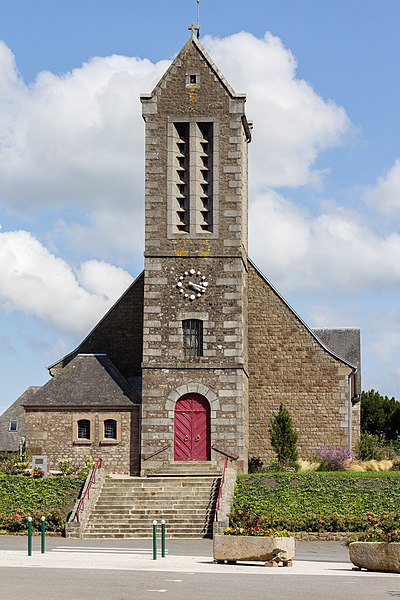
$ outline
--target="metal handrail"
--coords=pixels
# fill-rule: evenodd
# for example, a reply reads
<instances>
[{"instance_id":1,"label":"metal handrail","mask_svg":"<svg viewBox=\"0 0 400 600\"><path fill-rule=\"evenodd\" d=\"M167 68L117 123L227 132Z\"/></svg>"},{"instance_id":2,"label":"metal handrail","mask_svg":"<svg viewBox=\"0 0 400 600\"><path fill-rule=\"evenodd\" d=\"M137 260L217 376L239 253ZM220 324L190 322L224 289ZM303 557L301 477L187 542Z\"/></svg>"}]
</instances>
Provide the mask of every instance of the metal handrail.
<instances>
[{"instance_id":1,"label":"metal handrail","mask_svg":"<svg viewBox=\"0 0 400 600\"><path fill-rule=\"evenodd\" d=\"M143 458L143 462L148 460L159 454L163 452L172 446L171 442L164 447L160 449L159 449L148 456Z\"/></svg>"},{"instance_id":2,"label":"metal handrail","mask_svg":"<svg viewBox=\"0 0 400 600\"><path fill-rule=\"evenodd\" d=\"M218 514L220 509L220 505L221 501L223 488L225 480L226 472L228 466L229 460L228 456L227 455L224 462L224 466L221 477L221 481L218 495L215 513L215 521L218 521Z\"/></svg>"},{"instance_id":3,"label":"metal handrail","mask_svg":"<svg viewBox=\"0 0 400 600\"><path fill-rule=\"evenodd\" d=\"M75 512L74 519L76 519L79 524L80 520L80 514L84 509L84 504L86 496L89 500L90 496L90 490L92 485L96 483L96 474L98 469L102 467L103 463L103 459L99 458L96 463L94 467L88 484L80 500Z\"/></svg>"},{"instance_id":4,"label":"metal handrail","mask_svg":"<svg viewBox=\"0 0 400 600\"><path fill-rule=\"evenodd\" d=\"M213 444L212 446L212 450L216 451L221 454L231 459L236 461L239 457L239 456L240 455L231 453Z\"/></svg>"}]
</instances>

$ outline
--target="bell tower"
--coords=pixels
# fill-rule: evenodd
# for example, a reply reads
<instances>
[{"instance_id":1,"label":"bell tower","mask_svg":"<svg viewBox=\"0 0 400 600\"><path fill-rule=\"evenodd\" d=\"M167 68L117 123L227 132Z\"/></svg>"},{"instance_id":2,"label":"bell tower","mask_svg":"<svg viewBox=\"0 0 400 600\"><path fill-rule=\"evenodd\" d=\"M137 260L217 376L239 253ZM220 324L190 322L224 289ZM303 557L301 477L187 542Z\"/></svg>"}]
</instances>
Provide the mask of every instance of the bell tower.
<instances>
[{"instance_id":1,"label":"bell tower","mask_svg":"<svg viewBox=\"0 0 400 600\"><path fill-rule=\"evenodd\" d=\"M196 27L192 24L190 38L152 92L141 96L146 141L145 148L146 187L145 196L145 253L141 467L141 474L169 472L178 466L203 469L206 462L219 469L227 455L235 458L238 471L247 470L248 430L247 311L247 147L251 139L251 130L244 111L245 95L235 93L196 38Z\"/></svg>"}]
</instances>

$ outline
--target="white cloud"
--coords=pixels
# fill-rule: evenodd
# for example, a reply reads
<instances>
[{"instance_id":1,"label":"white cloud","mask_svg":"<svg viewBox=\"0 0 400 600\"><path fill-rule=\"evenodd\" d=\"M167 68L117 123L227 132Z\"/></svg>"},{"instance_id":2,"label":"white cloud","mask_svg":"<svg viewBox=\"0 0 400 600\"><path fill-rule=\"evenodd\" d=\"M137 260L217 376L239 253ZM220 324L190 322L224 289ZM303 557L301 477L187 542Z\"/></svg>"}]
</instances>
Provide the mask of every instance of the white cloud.
<instances>
[{"instance_id":1,"label":"white cloud","mask_svg":"<svg viewBox=\"0 0 400 600\"><path fill-rule=\"evenodd\" d=\"M287 290L331 289L344 291L375 290L400 286L400 234L394 233L379 237L363 220L362 215L346 209L334 206L328 211L317 216L312 216L275 192L266 192L256 196L250 208L250 230L251 252L255 260L270 279Z\"/></svg>"},{"instance_id":2,"label":"white cloud","mask_svg":"<svg viewBox=\"0 0 400 600\"><path fill-rule=\"evenodd\" d=\"M90 260L81 264L80 268L76 272L76 276L80 286L81 286L89 293L104 299L106 301L114 300L116 297L116 289L121 294L132 282L132 276L122 269L106 263L95 260Z\"/></svg>"},{"instance_id":3,"label":"white cloud","mask_svg":"<svg viewBox=\"0 0 400 600\"><path fill-rule=\"evenodd\" d=\"M102 261L86 261L76 270L59 257L65 244L76 253L114 260L118 257L141 256L143 240L144 170L144 134L139 94L150 91L170 63L164 61L154 64L147 60L118 56L95 58L61 77L44 71L29 88L19 76L13 55L4 43L0 43L0 201L10 211L29 217L41 211L51 214L54 223L48 224L47 239L54 250L53 254L30 234L24 231L0 233L0 308L7 311L21 311L39 318L56 329L80 336L93 325L132 280L127 273ZM396 258L400 252L399 234L378 236L363 220L360 214L333 206L327 208L318 216L311 215L274 191L273 187L314 185L323 175L315 170L315 161L321 151L341 143L351 126L344 109L324 99L306 82L297 78L295 58L277 37L267 33L261 40L245 32L222 39L206 37L201 40L235 90L247 92L247 115L255 122L254 138L250 148L251 184L256 192L250 210L250 235L252 255L264 272L282 290L371 290L400 285L400 267ZM387 212L393 212L399 208L400 166L400 160L367 192L366 199ZM59 215L67 207L68 213Z\"/></svg>"},{"instance_id":4,"label":"white cloud","mask_svg":"<svg viewBox=\"0 0 400 600\"><path fill-rule=\"evenodd\" d=\"M393 309L383 311L379 311L373 316L371 326L374 337L373 354L388 363L393 363L393 367L398 371L398 360L394 361L393 358L398 357L400 350L400 311Z\"/></svg>"},{"instance_id":5,"label":"white cloud","mask_svg":"<svg viewBox=\"0 0 400 600\"><path fill-rule=\"evenodd\" d=\"M365 201L376 210L380 211L389 215L394 214L400 214L400 159L397 159L394 164L383 176L379 177L375 186L368 188L365 194Z\"/></svg>"},{"instance_id":6,"label":"white cloud","mask_svg":"<svg viewBox=\"0 0 400 600\"><path fill-rule=\"evenodd\" d=\"M146 59L130 58L116 55L104 58L94 58L71 72L60 76L44 71L30 87L25 86L18 74L13 55L4 43L0 43L0 200L9 211L24 217L33 215L44 208L51 216L68 206L69 219L76 222L76 231L69 222L65 228L58 227L64 237L58 239L58 250L65 241L76 247L76 241L84 251L86 238L90 250L92 245L97 246L97 254L101 256L101 248L112 257L112 240L119 243L122 253L132 251L132 239L142 240L144 192L144 125L141 116L140 93L150 91L170 63L166 60L155 64ZM126 224L128 220L130 224L129 232Z\"/></svg>"},{"instance_id":7,"label":"white cloud","mask_svg":"<svg viewBox=\"0 0 400 600\"><path fill-rule=\"evenodd\" d=\"M345 110L332 102L323 100L306 81L296 78L296 61L291 52L283 46L282 41L268 32L261 40L248 33L242 32L219 40L206 35L202 41L213 59L237 92L245 91L247 95L247 113L249 118L254 121L254 138L250 147L252 184L256 186L276 187L285 186L296 186L316 183L322 174L312 170L319 151L339 144L350 128L350 123Z\"/></svg>"},{"instance_id":8,"label":"white cloud","mask_svg":"<svg viewBox=\"0 0 400 600\"><path fill-rule=\"evenodd\" d=\"M63 260L54 256L36 239L26 231L0 233L0 308L6 312L21 311L39 318L56 329L77 335L81 335L94 325L130 283L132 279L126 272L111 265L94 261L89 261L81 265L76 276L69 265Z\"/></svg>"},{"instance_id":9,"label":"white cloud","mask_svg":"<svg viewBox=\"0 0 400 600\"><path fill-rule=\"evenodd\" d=\"M58 254L64 244L92 252L96 248L96 256L113 260L123 254L141 251L143 222L144 174L143 168L144 132L139 94L151 90L170 62L164 60L154 64L150 60L123 56L97 57L68 73L58 76L48 72L41 72L28 88L19 76L13 55L4 43L0 43L0 201L12 212L31 218L35 211L46 210L51 217L67 206L70 211L66 222L57 224L57 239L49 233ZM257 186L289 186L302 185L315 181L319 174L313 171L313 164L319 151L338 143L350 126L344 110L318 96L309 84L296 78L296 63L290 51L284 47L280 39L268 34L261 40L245 32L222 39L206 37L202 40L226 76L238 90L245 89L248 96L248 114L255 122L254 141L251 150L251 182Z\"/></svg>"},{"instance_id":10,"label":"white cloud","mask_svg":"<svg viewBox=\"0 0 400 600\"><path fill-rule=\"evenodd\" d=\"M58 241L61 237L74 250L75 254L85 253L94 256L102 255L101 257L116 261L120 260L126 261L127 257L142 257L144 245L144 205L139 207L133 203L130 207L125 207L114 206L111 210L107 206L99 208L91 214L87 224L75 223L69 223L64 220L60 220L48 236L53 246L57 247ZM143 192L141 198L145 197Z\"/></svg>"}]
</instances>

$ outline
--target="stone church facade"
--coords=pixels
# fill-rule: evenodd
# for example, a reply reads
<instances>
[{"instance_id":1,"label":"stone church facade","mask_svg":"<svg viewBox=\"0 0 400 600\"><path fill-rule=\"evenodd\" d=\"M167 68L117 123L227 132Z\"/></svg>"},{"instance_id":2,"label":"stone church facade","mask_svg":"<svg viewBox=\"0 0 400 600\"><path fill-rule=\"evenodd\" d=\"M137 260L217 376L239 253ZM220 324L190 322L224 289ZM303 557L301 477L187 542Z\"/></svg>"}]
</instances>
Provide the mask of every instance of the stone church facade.
<instances>
[{"instance_id":1,"label":"stone church facade","mask_svg":"<svg viewBox=\"0 0 400 600\"><path fill-rule=\"evenodd\" d=\"M55 469L62 457L78 462L85 454L103 458L106 471L144 476L171 472L184 466L202 473L206 466L219 471L227 455L240 471L246 471L249 457L259 457L266 465L273 457L268 434L271 421L282 402L291 413L298 436L299 455L306 458L323 446L354 448L359 436L359 330L310 330L250 260L247 249L247 150L253 128L245 116L245 95L235 93L201 45L193 28L190 38L152 93L141 96L145 133L145 162L146 166L144 271L75 350L48 368L53 378L24 402L26 445L31 454L47 455L49 467Z\"/></svg>"}]
</instances>

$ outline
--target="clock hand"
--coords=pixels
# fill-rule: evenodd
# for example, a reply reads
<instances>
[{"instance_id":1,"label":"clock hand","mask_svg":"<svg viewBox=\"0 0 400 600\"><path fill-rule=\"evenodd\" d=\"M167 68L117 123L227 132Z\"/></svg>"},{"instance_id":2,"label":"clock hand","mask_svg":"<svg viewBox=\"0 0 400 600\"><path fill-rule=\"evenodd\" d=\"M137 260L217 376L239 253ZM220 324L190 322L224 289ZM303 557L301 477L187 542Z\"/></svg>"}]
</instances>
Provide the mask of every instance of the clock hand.
<instances>
[{"instance_id":1,"label":"clock hand","mask_svg":"<svg viewBox=\"0 0 400 600\"><path fill-rule=\"evenodd\" d=\"M206 291L206 287L201 286L190 281L188 283L188 287L198 292L203 293Z\"/></svg>"}]
</instances>

